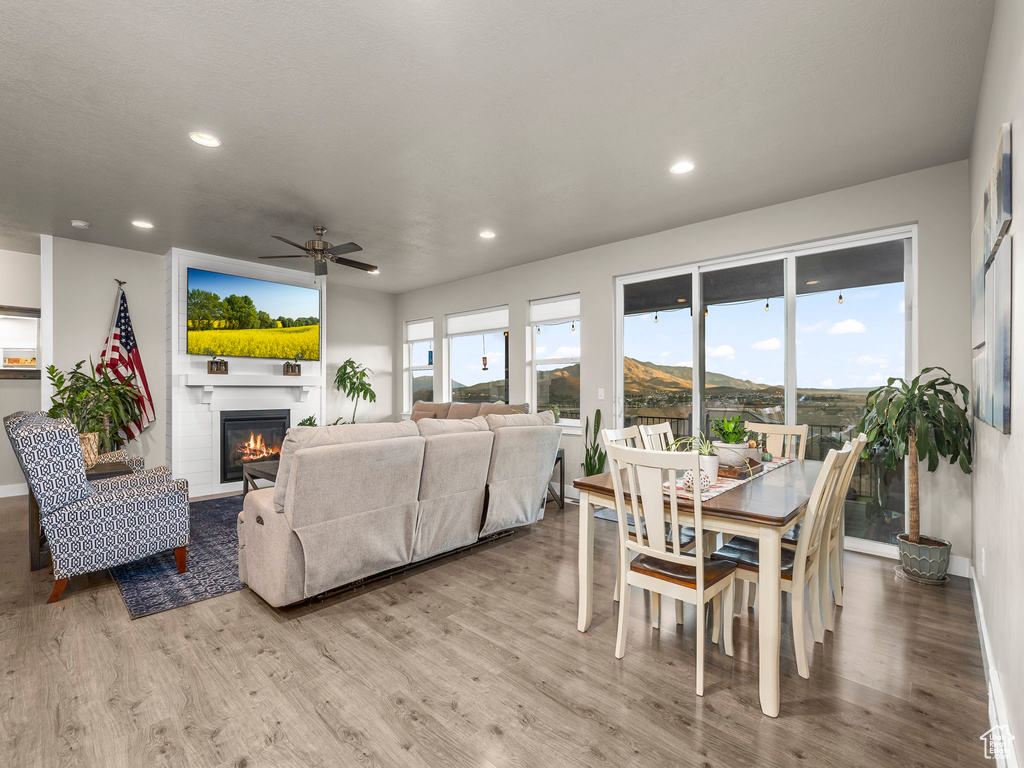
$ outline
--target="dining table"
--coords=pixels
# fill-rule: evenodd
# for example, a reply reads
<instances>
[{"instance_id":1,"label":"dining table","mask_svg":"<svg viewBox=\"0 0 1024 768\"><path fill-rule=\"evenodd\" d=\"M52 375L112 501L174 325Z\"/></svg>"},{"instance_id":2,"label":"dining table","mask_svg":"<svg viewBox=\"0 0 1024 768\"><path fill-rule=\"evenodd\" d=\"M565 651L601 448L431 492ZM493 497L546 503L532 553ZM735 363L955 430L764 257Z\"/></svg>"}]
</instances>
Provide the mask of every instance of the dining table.
<instances>
[{"instance_id":1,"label":"dining table","mask_svg":"<svg viewBox=\"0 0 1024 768\"><path fill-rule=\"evenodd\" d=\"M783 534L803 518L815 482L822 466L820 461L796 460L765 473L702 502L702 519L705 530L750 537L757 540L759 548L758 639L759 698L763 714L777 718L780 710L780 690L779 683L781 615L781 554ZM594 511L597 506L616 508L611 472L577 479L572 483L579 492L579 589L577 630L587 632L593 616ZM693 525L692 500L680 495L678 506L679 521ZM669 513L669 494L665 491L666 519Z\"/></svg>"}]
</instances>

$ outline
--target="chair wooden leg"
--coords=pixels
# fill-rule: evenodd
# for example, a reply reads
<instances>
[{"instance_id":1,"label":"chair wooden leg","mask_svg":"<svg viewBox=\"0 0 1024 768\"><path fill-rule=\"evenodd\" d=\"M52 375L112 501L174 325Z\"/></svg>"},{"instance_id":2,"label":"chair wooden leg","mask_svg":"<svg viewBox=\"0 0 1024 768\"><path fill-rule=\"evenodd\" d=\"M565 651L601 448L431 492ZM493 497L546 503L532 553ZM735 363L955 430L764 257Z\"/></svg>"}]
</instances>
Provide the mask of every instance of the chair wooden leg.
<instances>
[{"instance_id":1,"label":"chair wooden leg","mask_svg":"<svg viewBox=\"0 0 1024 768\"><path fill-rule=\"evenodd\" d=\"M756 603L757 583L753 582L746 582L745 587L745 596L747 597L746 604L748 608L754 608Z\"/></svg>"},{"instance_id":2,"label":"chair wooden leg","mask_svg":"<svg viewBox=\"0 0 1024 768\"><path fill-rule=\"evenodd\" d=\"M730 657L734 656L733 633L734 616L731 610L723 610L722 613L724 641L726 655ZM735 579L732 579L724 591L723 603L725 608L727 609L734 604Z\"/></svg>"},{"instance_id":3,"label":"chair wooden leg","mask_svg":"<svg viewBox=\"0 0 1024 768\"><path fill-rule=\"evenodd\" d=\"M51 594L46 602L53 603L59 600L70 579L66 578L62 579L57 579L54 584Z\"/></svg>"},{"instance_id":4,"label":"chair wooden leg","mask_svg":"<svg viewBox=\"0 0 1024 768\"><path fill-rule=\"evenodd\" d=\"M629 617L629 598L631 590L629 584L623 584L622 590L619 599L619 612L617 633L616 638L615 657L620 659L624 656L626 639Z\"/></svg>"},{"instance_id":5,"label":"chair wooden leg","mask_svg":"<svg viewBox=\"0 0 1024 768\"><path fill-rule=\"evenodd\" d=\"M698 610L696 658L696 694L703 697L704 681L704 652L706 628L706 604L702 604Z\"/></svg>"},{"instance_id":6,"label":"chair wooden leg","mask_svg":"<svg viewBox=\"0 0 1024 768\"><path fill-rule=\"evenodd\" d=\"M655 629L660 629L661 597L660 593L651 590L652 627Z\"/></svg>"},{"instance_id":7,"label":"chair wooden leg","mask_svg":"<svg viewBox=\"0 0 1024 768\"><path fill-rule=\"evenodd\" d=\"M842 560L842 554L838 546L830 552L831 573L830 577L835 604L841 607L843 604L843 595L842 572L843 567Z\"/></svg>"},{"instance_id":8,"label":"chair wooden leg","mask_svg":"<svg viewBox=\"0 0 1024 768\"><path fill-rule=\"evenodd\" d=\"M187 569L187 551L185 546L174 548L174 554L178 573L185 573Z\"/></svg>"},{"instance_id":9,"label":"chair wooden leg","mask_svg":"<svg viewBox=\"0 0 1024 768\"><path fill-rule=\"evenodd\" d=\"M813 638L816 643L824 643L824 628L822 616L822 603L820 590L821 586L821 579L818 571L810 578L809 589L810 594L808 604Z\"/></svg>"},{"instance_id":10,"label":"chair wooden leg","mask_svg":"<svg viewBox=\"0 0 1024 768\"><path fill-rule=\"evenodd\" d=\"M673 602L675 602L675 608L676 624L681 626L684 622L683 609L683 601L677 599Z\"/></svg>"},{"instance_id":11,"label":"chair wooden leg","mask_svg":"<svg viewBox=\"0 0 1024 768\"><path fill-rule=\"evenodd\" d=\"M722 625L723 611L722 601L723 597L721 591L712 598L713 617L712 620L712 644L716 645L719 643L720 631Z\"/></svg>"},{"instance_id":12,"label":"chair wooden leg","mask_svg":"<svg viewBox=\"0 0 1024 768\"><path fill-rule=\"evenodd\" d=\"M791 620L793 631L794 647L799 675L805 679L809 678L809 674L805 635L805 625L806 619L805 610L804 589L794 585L794 589L791 595Z\"/></svg>"}]
</instances>

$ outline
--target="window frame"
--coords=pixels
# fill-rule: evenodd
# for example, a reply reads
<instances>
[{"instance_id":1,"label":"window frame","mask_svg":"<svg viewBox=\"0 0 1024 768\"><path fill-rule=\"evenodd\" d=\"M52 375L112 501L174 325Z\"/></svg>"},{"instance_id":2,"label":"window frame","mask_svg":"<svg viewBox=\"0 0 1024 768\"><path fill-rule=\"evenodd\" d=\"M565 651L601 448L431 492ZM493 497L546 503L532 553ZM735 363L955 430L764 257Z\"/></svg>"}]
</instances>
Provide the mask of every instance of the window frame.
<instances>
[{"instance_id":1,"label":"window frame","mask_svg":"<svg viewBox=\"0 0 1024 768\"><path fill-rule=\"evenodd\" d=\"M405 393L404 398L407 412L410 412L416 401L414 400L415 392L414 381L418 373L429 372L432 380L434 376L434 367L433 363L423 366L413 364L413 345L421 343L433 344L434 338L420 338L412 340L408 338L410 326L430 322L433 331L433 318L422 318L424 319L406 321L405 355L406 359L405 372ZM432 402L437 402L436 389L432 384Z\"/></svg>"},{"instance_id":2,"label":"window frame","mask_svg":"<svg viewBox=\"0 0 1024 768\"><path fill-rule=\"evenodd\" d=\"M529 368L530 380L530 404L535 413L541 412L538 396L538 367L554 365L580 365L581 379L582 381L582 347L580 343L580 354L576 356L538 359L537 348L537 338L542 335L543 327L576 323L576 332L582 341L582 333L581 310L574 314L563 318L557 318L540 322L533 322L528 326L531 339ZM552 302L575 299L578 305L580 301L580 293L546 299L530 300L530 315L531 321L534 306ZM581 426L581 418L569 419L560 417L558 424L571 430L578 430ZM582 402L580 409L582 416Z\"/></svg>"}]
</instances>

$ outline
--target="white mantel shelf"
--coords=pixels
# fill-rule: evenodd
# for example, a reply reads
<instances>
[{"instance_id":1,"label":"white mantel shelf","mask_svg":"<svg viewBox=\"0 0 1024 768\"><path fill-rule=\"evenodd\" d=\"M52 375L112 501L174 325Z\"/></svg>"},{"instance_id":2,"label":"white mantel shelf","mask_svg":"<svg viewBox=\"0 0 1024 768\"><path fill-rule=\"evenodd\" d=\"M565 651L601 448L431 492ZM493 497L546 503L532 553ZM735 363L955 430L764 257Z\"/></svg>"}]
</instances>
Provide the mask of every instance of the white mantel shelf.
<instances>
[{"instance_id":1,"label":"white mantel shelf","mask_svg":"<svg viewBox=\"0 0 1024 768\"><path fill-rule=\"evenodd\" d=\"M298 376L241 374L237 375L223 374L191 373L184 376L185 387L202 388L202 403L211 404L216 388L251 387L269 387L297 389L297 401L306 402L312 389L322 386L319 376Z\"/></svg>"}]
</instances>

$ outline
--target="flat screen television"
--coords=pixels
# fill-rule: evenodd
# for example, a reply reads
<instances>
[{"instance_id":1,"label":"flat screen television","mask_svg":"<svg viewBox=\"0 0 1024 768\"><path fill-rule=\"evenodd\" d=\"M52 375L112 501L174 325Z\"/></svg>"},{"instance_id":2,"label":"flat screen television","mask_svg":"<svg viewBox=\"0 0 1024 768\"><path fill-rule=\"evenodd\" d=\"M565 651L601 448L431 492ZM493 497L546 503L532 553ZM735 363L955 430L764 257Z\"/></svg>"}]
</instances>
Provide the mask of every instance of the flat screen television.
<instances>
[{"instance_id":1,"label":"flat screen television","mask_svg":"<svg viewBox=\"0 0 1024 768\"><path fill-rule=\"evenodd\" d=\"M320 294L318 289L189 268L187 274L187 353L198 355L282 359L320 360Z\"/></svg>"}]
</instances>

